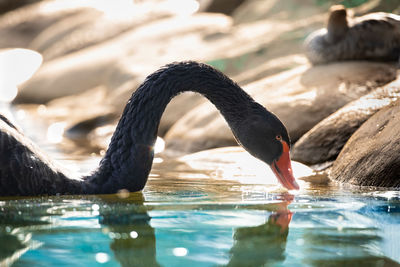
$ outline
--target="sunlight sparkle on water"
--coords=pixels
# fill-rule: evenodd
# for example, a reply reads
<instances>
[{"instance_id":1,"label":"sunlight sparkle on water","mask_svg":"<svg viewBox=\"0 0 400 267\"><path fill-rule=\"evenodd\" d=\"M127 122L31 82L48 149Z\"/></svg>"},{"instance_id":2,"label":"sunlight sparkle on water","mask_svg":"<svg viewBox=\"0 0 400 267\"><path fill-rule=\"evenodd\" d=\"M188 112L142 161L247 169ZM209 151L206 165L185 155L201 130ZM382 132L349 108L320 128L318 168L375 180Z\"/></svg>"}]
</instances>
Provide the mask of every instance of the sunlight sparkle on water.
<instances>
[{"instance_id":1,"label":"sunlight sparkle on water","mask_svg":"<svg viewBox=\"0 0 400 267\"><path fill-rule=\"evenodd\" d=\"M96 261L100 263L105 263L109 261L109 255L106 253L104 253L100 252L101 253L97 253L95 256Z\"/></svg>"},{"instance_id":2,"label":"sunlight sparkle on water","mask_svg":"<svg viewBox=\"0 0 400 267\"><path fill-rule=\"evenodd\" d=\"M398 191L387 191L383 192L379 191L378 192L374 192L373 195L377 197L382 197L388 199L390 199L396 197L400 197L400 192Z\"/></svg>"},{"instance_id":3,"label":"sunlight sparkle on water","mask_svg":"<svg viewBox=\"0 0 400 267\"><path fill-rule=\"evenodd\" d=\"M154 158L153 163L162 163L164 160L162 158L156 157L158 158Z\"/></svg>"},{"instance_id":4,"label":"sunlight sparkle on water","mask_svg":"<svg viewBox=\"0 0 400 267\"><path fill-rule=\"evenodd\" d=\"M305 242L304 239L300 238L295 241L295 242L297 246L301 246L304 245Z\"/></svg>"},{"instance_id":5,"label":"sunlight sparkle on water","mask_svg":"<svg viewBox=\"0 0 400 267\"><path fill-rule=\"evenodd\" d=\"M66 124L65 122L56 122L58 123L54 123L49 126L47 132L47 140L52 143L59 143L62 141L65 128Z\"/></svg>"},{"instance_id":6,"label":"sunlight sparkle on water","mask_svg":"<svg viewBox=\"0 0 400 267\"><path fill-rule=\"evenodd\" d=\"M155 144L154 147L154 153L156 154L161 152L164 151L165 147L165 141L161 138L159 137L158 136Z\"/></svg>"},{"instance_id":7,"label":"sunlight sparkle on water","mask_svg":"<svg viewBox=\"0 0 400 267\"><path fill-rule=\"evenodd\" d=\"M45 115L47 111L47 107L44 105L42 104L37 107L37 111L38 115L44 116Z\"/></svg>"},{"instance_id":8,"label":"sunlight sparkle on water","mask_svg":"<svg viewBox=\"0 0 400 267\"><path fill-rule=\"evenodd\" d=\"M223 147L225 148L220 148L203 151L181 157L179 160L183 162L192 169L210 171L212 179L234 180L246 184L262 184L275 191L277 186L281 187L276 178L276 177L268 165L252 156L242 148L238 147ZM298 178L311 175L313 174L313 170L306 166L298 162L292 161L293 172L301 188L306 184L302 181L299 181Z\"/></svg>"},{"instance_id":9,"label":"sunlight sparkle on water","mask_svg":"<svg viewBox=\"0 0 400 267\"><path fill-rule=\"evenodd\" d=\"M188 254L188 250L186 248L182 247L177 247L173 249L173 254L178 257L182 257L187 255Z\"/></svg>"},{"instance_id":10,"label":"sunlight sparkle on water","mask_svg":"<svg viewBox=\"0 0 400 267\"><path fill-rule=\"evenodd\" d=\"M129 234L132 239L136 239L138 237L138 233L135 231L131 231L130 234Z\"/></svg>"},{"instance_id":11,"label":"sunlight sparkle on water","mask_svg":"<svg viewBox=\"0 0 400 267\"><path fill-rule=\"evenodd\" d=\"M122 189L117 192L117 196L122 199L128 198L130 193L129 191L125 189Z\"/></svg>"}]
</instances>

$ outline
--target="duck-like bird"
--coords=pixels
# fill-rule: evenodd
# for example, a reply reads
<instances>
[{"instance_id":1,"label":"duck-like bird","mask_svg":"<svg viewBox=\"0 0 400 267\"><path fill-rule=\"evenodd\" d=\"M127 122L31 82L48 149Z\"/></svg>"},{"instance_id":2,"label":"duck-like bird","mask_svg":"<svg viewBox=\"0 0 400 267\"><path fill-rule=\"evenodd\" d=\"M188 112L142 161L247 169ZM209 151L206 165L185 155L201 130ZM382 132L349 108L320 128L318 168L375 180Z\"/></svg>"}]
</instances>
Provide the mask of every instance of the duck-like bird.
<instances>
[{"instance_id":1,"label":"duck-like bird","mask_svg":"<svg viewBox=\"0 0 400 267\"><path fill-rule=\"evenodd\" d=\"M334 61L353 60L398 61L400 56L400 16L388 13L380 12L368 14L354 19L348 17L345 7L340 5L336 5L331 7L328 21L326 29L321 29L311 34L305 41L305 53L310 62L314 64L321 64Z\"/></svg>"},{"instance_id":2,"label":"duck-like bird","mask_svg":"<svg viewBox=\"0 0 400 267\"><path fill-rule=\"evenodd\" d=\"M24 196L66 194L103 194L116 193L122 189L132 192L142 190L146 184L148 175L151 169L154 154L153 148L157 135L157 131L162 114L170 100L179 93L186 91L192 91L200 93L210 100L220 111L228 123L237 141L251 154L269 165L283 186L289 189L299 189L292 172L289 150L291 145L288 133L284 125L277 117L255 101L233 81L219 71L208 65L190 61L170 64L148 76L142 85L133 93L124 110L106 153L99 166L91 175L77 179L70 178L53 164L49 159L8 120L0 115L0 196L11 196L20 195Z\"/></svg>"}]
</instances>

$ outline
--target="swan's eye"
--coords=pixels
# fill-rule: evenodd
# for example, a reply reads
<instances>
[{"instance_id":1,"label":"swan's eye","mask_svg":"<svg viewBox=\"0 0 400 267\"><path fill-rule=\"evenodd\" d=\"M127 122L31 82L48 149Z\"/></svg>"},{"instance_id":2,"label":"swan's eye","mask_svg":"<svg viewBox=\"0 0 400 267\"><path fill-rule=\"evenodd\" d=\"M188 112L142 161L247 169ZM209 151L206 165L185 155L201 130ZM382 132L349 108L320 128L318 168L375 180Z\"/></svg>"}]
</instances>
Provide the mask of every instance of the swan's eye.
<instances>
[{"instance_id":1,"label":"swan's eye","mask_svg":"<svg viewBox=\"0 0 400 267\"><path fill-rule=\"evenodd\" d=\"M276 138L276 140L281 141L282 140L282 136L281 135L277 135Z\"/></svg>"}]
</instances>

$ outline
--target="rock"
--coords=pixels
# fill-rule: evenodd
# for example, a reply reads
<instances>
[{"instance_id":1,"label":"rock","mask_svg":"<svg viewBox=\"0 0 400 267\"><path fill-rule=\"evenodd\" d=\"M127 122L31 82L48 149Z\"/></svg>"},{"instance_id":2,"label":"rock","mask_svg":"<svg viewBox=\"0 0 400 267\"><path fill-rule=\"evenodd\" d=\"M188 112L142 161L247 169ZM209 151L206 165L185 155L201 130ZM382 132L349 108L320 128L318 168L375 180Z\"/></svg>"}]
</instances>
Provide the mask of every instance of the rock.
<instances>
[{"instance_id":1,"label":"rock","mask_svg":"<svg viewBox=\"0 0 400 267\"><path fill-rule=\"evenodd\" d=\"M247 0L233 12L232 16L236 24L253 22L259 20L269 19L278 20L294 20L309 19L319 15L327 8L323 5L316 5L314 1L310 0L304 0L300 3L295 0L271 0L267 1L257 0ZM318 19L322 25L323 21L322 17Z\"/></svg>"},{"instance_id":2,"label":"rock","mask_svg":"<svg viewBox=\"0 0 400 267\"><path fill-rule=\"evenodd\" d=\"M381 11L388 12L392 12L396 14L399 14L400 12L400 3L396 1L392 2L393 1L376 1L378 2L374 2L370 3L371 7L370 13L371 12L383 12Z\"/></svg>"},{"instance_id":3,"label":"rock","mask_svg":"<svg viewBox=\"0 0 400 267\"><path fill-rule=\"evenodd\" d=\"M70 17L56 21L50 28L44 30L34 43L39 48L57 57L50 61L45 62L37 74L29 81L22 86L14 103L34 102L45 103L53 99L82 92L101 86L106 90L103 106L110 108L119 115L128 98L137 86L143 81L146 76L163 65L170 62L189 59L207 62L219 68L242 84L247 84L272 74L304 65L306 59L299 54L303 40L308 31L317 24L322 24L322 17L317 14L320 7L313 8L311 14L307 10L312 1L305 0L309 4L285 11L294 0L285 0L285 6L281 8L278 1L272 3L273 10L266 17L243 24L232 25L232 19L222 15L198 14L191 16L183 16L161 19L141 25L120 34L112 31L101 33L91 31L94 37L83 40L82 46L73 43L74 36L80 36L78 28L83 27L82 32L88 32L97 22L90 24L84 16L76 12ZM159 134L163 135L178 118L200 103L205 101L198 95L188 96L182 95L172 101L165 113L161 122ZM234 144L233 138L227 141L224 136L219 143ZM96 104L86 100L85 108L89 109ZM103 41L103 36L114 36L109 41ZM95 15L101 26L103 17ZM58 35L55 29L60 25L62 29ZM213 141L206 146L214 147ZM148 18L145 11L143 18ZM85 118L90 121L96 118ZM74 110L80 109L75 105ZM72 45L67 44L69 39Z\"/></svg>"},{"instance_id":4,"label":"rock","mask_svg":"<svg viewBox=\"0 0 400 267\"><path fill-rule=\"evenodd\" d=\"M79 95L74 95L56 99L50 102L46 105L42 105L22 104L17 107L28 113L36 119L40 118L44 118L47 124L58 123L63 123L64 135L75 142L80 142L84 145L95 147L96 145L87 139L87 135L95 128L110 124L119 119L116 112L111 105L104 105L107 96L105 88L100 86L89 90ZM104 150L108 145L107 143L105 147L99 147Z\"/></svg>"},{"instance_id":5,"label":"rock","mask_svg":"<svg viewBox=\"0 0 400 267\"><path fill-rule=\"evenodd\" d=\"M107 93L107 89L103 86L93 88L79 94L58 98L51 101L44 105L38 105L36 110L32 110L31 105L28 112L34 113L50 122L57 122L64 121L66 130L65 136L76 141L83 140L87 140L89 134L91 139L96 141L100 138L96 134L100 132L102 137L106 137L103 130L95 131L95 128L100 127L113 129L106 132L112 135L123 109L126 105L126 101L133 92L137 85L128 82L116 90L115 94L111 96ZM180 118L191 109L197 105L207 101L199 95L192 93L187 93L179 95L173 99L164 112L159 127L158 135L163 136L170 127ZM101 149L106 149L109 143L105 142L92 142L91 146ZM18 107L24 109L25 105L21 103Z\"/></svg>"},{"instance_id":6,"label":"rock","mask_svg":"<svg viewBox=\"0 0 400 267\"><path fill-rule=\"evenodd\" d=\"M223 15L198 14L190 17L176 17L159 20L129 31L110 41L80 50L76 52L50 61L44 64L35 76L21 87L15 103L29 102L44 103L56 98L74 94L102 85L111 92L129 81L136 80L142 82L146 75L163 65L175 61L190 58L206 58L217 52L215 48L211 47L207 41L200 39L207 33L222 30L230 26L231 20ZM193 38L198 39L197 45L181 46L187 42L193 42ZM152 60L148 60L149 53L154 54ZM141 45L134 46L135 42Z\"/></svg>"},{"instance_id":7,"label":"rock","mask_svg":"<svg viewBox=\"0 0 400 267\"><path fill-rule=\"evenodd\" d=\"M9 12L0 17L0 33L2 37L0 41L0 48L17 47L29 48L41 52L45 59L55 58L56 56L63 55L114 37L123 32L133 27L177 13L176 7L169 6L161 0L133 1L115 1L111 4L106 1L98 1L84 0L80 1L62 0L48 0L44 1L30 0L32 2L36 1L37 3L25 6ZM24 1L14 1L22 4Z\"/></svg>"},{"instance_id":8,"label":"rock","mask_svg":"<svg viewBox=\"0 0 400 267\"><path fill-rule=\"evenodd\" d=\"M279 184L275 176L268 165L252 156L241 147L237 146L218 148L199 152L187 155L176 159L183 164L178 168L179 172L192 171L201 172L214 179L234 180L244 184L262 184L273 185L275 186ZM314 175L313 170L303 164L293 161L292 164L294 174L297 179L304 180L308 177Z\"/></svg>"},{"instance_id":9,"label":"rock","mask_svg":"<svg viewBox=\"0 0 400 267\"><path fill-rule=\"evenodd\" d=\"M159 5L153 4L153 8L149 11L148 3L134 3L127 1L118 1L113 4L114 13L109 12L113 10L105 10L104 12L80 13L68 17L50 26L39 34L31 43L29 47L41 53L46 60L50 60L100 43L106 41L110 40L129 30L139 27L147 23L171 16L171 11L167 10L164 5ZM119 14L114 14L116 10L120 10Z\"/></svg>"},{"instance_id":10,"label":"rock","mask_svg":"<svg viewBox=\"0 0 400 267\"><path fill-rule=\"evenodd\" d=\"M0 48L18 47L25 48L29 48L29 44L45 29L63 19L76 14L89 15L98 12L92 8L82 5L79 1L61 0L48 0L25 6L9 12L0 17Z\"/></svg>"},{"instance_id":11,"label":"rock","mask_svg":"<svg viewBox=\"0 0 400 267\"><path fill-rule=\"evenodd\" d=\"M84 135L101 125L95 122L101 121L101 124L111 124L114 129L122 111L126 104L126 99L130 97L135 87L128 84L123 86L123 91L111 97L107 94L104 87L96 87L80 94L60 98L50 101L46 106L42 105L42 113L38 114L49 120L61 120L66 121L66 128L78 130L83 135L78 138L86 138ZM187 93L179 95L173 99L164 112L159 126L158 133L159 136L164 136L168 129L178 120L194 107L206 101L200 95L192 93ZM107 147L101 147L104 149Z\"/></svg>"},{"instance_id":12,"label":"rock","mask_svg":"<svg viewBox=\"0 0 400 267\"><path fill-rule=\"evenodd\" d=\"M396 76L396 68L388 64L363 62L347 62L314 67L303 66L261 80L248 85L244 89L257 100L278 116L285 124L293 141L295 141L320 121L348 103L368 93L376 87L394 80ZM212 104L207 102L197 107L187 114L172 127L165 136L167 148L184 152L192 152L220 146L233 145L235 141L226 123Z\"/></svg>"},{"instance_id":13,"label":"rock","mask_svg":"<svg viewBox=\"0 0 400 267\"><path fill-rule=\"evenodd\" d=\"M239 6L244 2L246 1L244 0L210 0L204 1L204 0L200 2L200 11L204 12L208 12L221 13L229 15Z\"/></svg>"},{"instance_id":14,"label":"rock","mask_svg":"<svg viewBox=\"0 0 400 267\"><path fill-rule=\"evenodd\" d=\"M363 186L390 187L400 188L400 158L399 154L400 148L400 100L382 109L365 122L352 136L348 141L340 153L333 165L330 174L330 178L340 182Z\"/></svg>"},{"instance_id":15,"label":"rock","mask_svg":"<svg viewBox=\"0 0 400 267\"><path fill-rule=\"evenodd\" d=\"M107 93L105 87L99 86L77 95L73 95L60 98L51 101L46 105L41 105L38 107L39 111L38 115L45 118L49 121L66 121L66 128L74 127L75 124L78 124L84 121L91 120L98 116L102 117L109 114L115 114L115 111L112 106L103 104L106 103Z\"/></svg>"},{"instance_id":16,"label":"rock","mask_svg":"<svg viewBox=\"0 0 400 267\"><path fill-rule=\"evenodd\" d=\"M317 164L336 159L337 156L347 141L351 136L365 121L382 108L397 100L400 96L400 76L398 79L383 87L379 88L364 96L349 103L337 111L320 122L298 140L295 144L292 150L292 157L293 159L306 164Z\"/></svg>"},{"instance_id":17,"label":"rock","mask_svg":"<svg viewBox=\"0 0 400 267\"><path fill-rule=\"evenodd\" d=\"M136 27L107 41L101 42L102 38L112 32L97 35L91 32L92 39L83 40L83 45L71 43L71 48L68 42L76 35L67 33L74 30L73 22L69 23L73 18L66 18L53 27L46 30L36 40L32 45L38 48L55 56L69 53L46 62L35 76L22 87L15 102L31 102L44 103L52 99L84 91L104 84L111 92L129 80L141 82L144 77L162 65L175 61L191 59L205 61L222 70L230 76L241 75L240 79L247 83L268 74L272 74L298 66L304 62L298 55L301 50L303 40L312 21L269 20L257 21L233 27L231 18L222 15L210 14L196 14L191 16L182 16L162 19ZM82 19L84 26L86 20L78 13L75 17L79 26ZM58 35L54 33L56 27L61 26L65 27ZM86 32L94 26L86 25L82 31ZM72 53L71 52L80 47L88 47ZM264 62L274 63L269 65Z\"/></svg>"},{"instance_id":18,"label":"rock","mask_svg":"<svg viewBox=\"0 0 400 267\"><path fill-rule=\"evenodd\" d=\"M236 45L227 47L214 57L206 62L218 68L243 85L261 78L286 70L291 69L303 64L302 45L305 38L313 29L321 27L324 18L319 14L323 9L312 1L306 0L299 5L296 0L267 1L253 0L247 0L237 8L232 15L234 26L227 32L206 36L204 37L211 41L214 40L227 41ZM241 76L237 80L236 76Z\"/></svg>"},{"instance_id":19,"label":"rock","mask_svg":"<svg viewBox=\"0 0 400 267\"><path fill-rule=\"evenodd\" d=\"M17 1L13 0L0 0L0 15L9 11L13 10L22 6L34 3L41 0L21 0Z\"/></svg>"},{"instance_id":20,"label":"rock","mask_svg":"<svg viewBox=\"0 0 400 267\"><path fill-rule=\"evenodd\" d=\"M170 18L147 24L125 33L114 39L47 62L33 79L24 84L14 103L34 102L44 103L52 99L84 91L99 86L105 86L109 93L106 102L114 107L117 112L121 110L134 89L140 84L147 75L164 64L181 59L198 59L209 62L217 67L224 68L219 62L229 62L224 70L227 74L238 75L241 82L247 83L274 73L301 65L306 62L303 56L297 55L284 55L289 51L299 51L302 42L294 42L291 38L270 43L284 31L290 31L299 25L282 22L272 22L262 21L243 26L239 25L231 29L231 21L227 16L198 14L188 18ZM182 114L186 114L192 107L204 101L200 96L191 96L189 101L177 101L181 98L186 100L186 96L178 96L167 108L160 126L160 133L163 134ZM233 56L228 60L206 60L220 57L226 55ZM155 56L150 61L147 55L153 54L156 50ZM182 43L191 42L190 46L182 47ZM307 27L307 23L303 23L301 29ZM169 120L169 114L175 114ZM141 45L132 47L136 43ZM267 50L261 47L268 46Z\"/></svg>"},{"instance_id":21,"label":"rock","mask_svg":"<svg viewBox=\"0 0 400 267\"><path fill-rule=\"evenodd\" d=\"M187 92L187 93L176 96L168 105L162 116L158 131L158 136L164 136L171 126L175 123L193 108L205 102L206 100L198 94ZM135 80L127 82L118 88L113 92L108 94L104 99L104 101L101 105L110 109L114 110L115 114L119 117L123 110L125 106L127 101L130 97L136 88L141 84L138 83L144 80L144 76L141 81L139 78ZM77 105L74 109L80 109Z\"/></svg>"},{"instance_id":22,"label":"rock","mask_svg":"<svg viewBox=\"0 0 400 267\"><path fill-rule=\"evenodd\" d=\"M283 56L275 59L266 59L264 63L259 63L257 67L250 68L249 70L245 69L237 75L233 75L232 77L237 83L241 85L245 85L250 83L278 73L292 69L297 67L306 65L308 61L304 55L300 54L292 54L287 56Z\"/></svg>"},{"instance_id":23,"label":"rock","mask_svg":"<svg viewBox=\"0 0 400 267\"><path fill-rule=\"evenodd\" d=\"M172 126L174 124L191 110L201 104L207 101L198 94L188 92L184 94L179 95L172 99L172 100L168 105L166 109L163 114L162 119L159 126L158 133L159 136L164 136L166 133Z\"/></svg>"},{"instance_id":24,"label":"rock","mask_svg":"<svg viewBox=\"0 0 400 267\"><path fill-rule=\"evenodd\" d=\"M85 31L85 28L89 27L88 25L97 24L105 15L95 9L87 12L78 12L66 17L61 18L44 29L29 43L29 48L33 49L41 53L47 61L80 49L95 43L96 39L91 42L87 39L94 39L93 36L104 35L97 30L91 34ZM76 32L82 35L74 34Z\"/></svg>"}]
</instances>

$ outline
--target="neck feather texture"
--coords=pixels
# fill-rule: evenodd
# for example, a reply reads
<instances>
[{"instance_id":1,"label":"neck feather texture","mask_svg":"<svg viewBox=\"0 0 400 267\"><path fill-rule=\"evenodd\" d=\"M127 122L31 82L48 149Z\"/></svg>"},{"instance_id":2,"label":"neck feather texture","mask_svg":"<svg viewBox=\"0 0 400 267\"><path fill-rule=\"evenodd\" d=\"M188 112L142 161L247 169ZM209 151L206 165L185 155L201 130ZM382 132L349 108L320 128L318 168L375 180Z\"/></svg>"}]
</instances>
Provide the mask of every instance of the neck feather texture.
<instances>
[{"instance_id":1,"label":"neck feather texture","mask_svg":"<svg viewBox=\"0 0 400 267\"><path fill-rule=\"evenodd\" d=\"M87 177L85 190L89 193L114 193L121 189L126 189L130 191L137 191L143 189L152 166L153 156L153 148L157 135L158 126L162 115L167 105L174 96L185 91L192 91L202 94L215 105L226 119L231 128L235 128L235 124L246 119L246 115L252 105L259 105L235 83L222 73L207 65L194 62L182 62L168 65L147 77L145 81L136 91L128 102L124 110L105 156L102 160L98 169L91 177Z\"/></svg>"}]
</instances>

